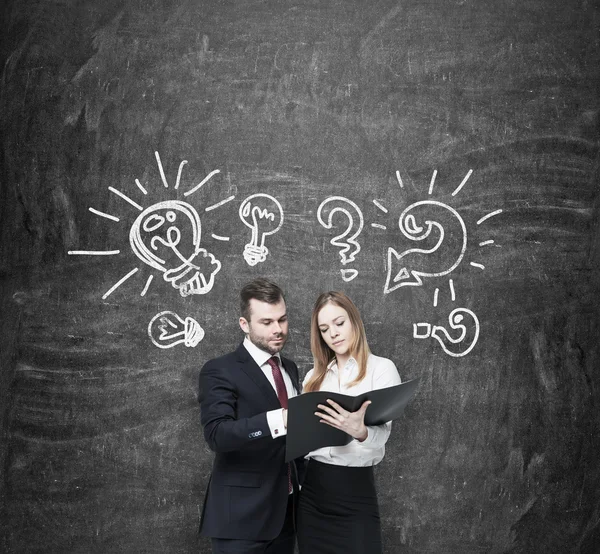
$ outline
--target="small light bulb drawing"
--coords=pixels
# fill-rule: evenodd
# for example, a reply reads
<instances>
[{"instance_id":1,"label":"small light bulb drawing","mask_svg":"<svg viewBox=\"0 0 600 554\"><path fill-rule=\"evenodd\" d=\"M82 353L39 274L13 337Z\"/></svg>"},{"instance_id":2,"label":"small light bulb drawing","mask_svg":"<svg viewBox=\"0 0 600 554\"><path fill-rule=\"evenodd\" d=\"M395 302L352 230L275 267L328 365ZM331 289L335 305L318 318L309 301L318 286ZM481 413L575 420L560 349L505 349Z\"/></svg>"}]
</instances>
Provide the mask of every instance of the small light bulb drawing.
<instances>
[{"instance_id":1,"label":"small light bulb drawing","mask_svg":"<svg viewBox=\"0 0 600 554\"><path fill-rule=\"evenodd\" d=\"M203 329L196 320L190 317L183 319L178 315L171 311L163 311L153 317L148 326L148 335L153 344L159 348L164 349L171 348L179 344L183 344L187 347L194 347L203 339L205 334Z\"/></svg>"},{"instance_id":2,"label":"small light bulb drawing","mask_svg":"<svg viewBox=\"0 0 600 554\"><path fill-rule=\"evenodd\" d=\"M265 261L269 252L265 244L265 236L276 233L282 226L284 217L281 205L274 197L261 193L249 196L240 204L239 217L244 224L251 229L252 233L250 242L245 245L243 255L246 262L251 266Z\"/></svg>"},{"instance_id":3,"label":"small light bulb drawing","mask_svg":"<svg viewBox=\"0 0 600 554\"><path fill-rule=\"evenodd\" d=\"M147 265L162 272L164 280L177 289L183 297L193 294L205 294L213 288L215 275L221 269L221 264L215 257L200 246L201 226L199 215L191 205L181 201L171 200L155 204L142 211L130 229L130 244L133 252Z\"/></svg>"},{"instance_id":4,"label":"small light bulb drawing","mask_svg":"<svg viewBox=\"0 0 600 554\"><path fill-rule=\"evenodd\" d=\"M425 322L413 323L413 338L420 339L432 338L436 339L446 354L453 357L461 357L466 355L471 352L477 343L480 332L480 323L475 313L469 309L463 308L456 308L448 315L448 323L451 330L450 332L443 326L435 325ZM468 333L467 326L469 323L470 329ZM451 332L456 334L454 338L451 333Z\"/></svg>"}]
</instances>

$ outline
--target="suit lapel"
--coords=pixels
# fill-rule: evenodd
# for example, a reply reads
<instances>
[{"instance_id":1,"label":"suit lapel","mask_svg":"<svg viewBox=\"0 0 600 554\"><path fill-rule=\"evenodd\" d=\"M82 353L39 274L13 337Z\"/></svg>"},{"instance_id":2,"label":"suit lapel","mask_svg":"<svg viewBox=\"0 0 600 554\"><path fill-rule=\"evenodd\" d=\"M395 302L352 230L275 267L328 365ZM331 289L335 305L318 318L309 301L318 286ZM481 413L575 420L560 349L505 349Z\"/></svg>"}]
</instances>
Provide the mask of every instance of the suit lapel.
<instances>
[{"instance_id":1,"label":"suit lapel","mask_svg":"<svg viewBox=\"0 0 600 554\"><path fill-rule=\"evenodd\" d=\"M300 389L299 377L296 365L288 359L281 356L282 363L284 368L290 377L290 378L295 389L297 394L300 394L301 390Z\"/></svg>"},{"instance_id":2,"label":"suit lapel","mask_svg":"<svg viewBox=\"0 0 600 554\"><path fill-rule=\"evenodd\" d=\"M241 369L257 386L261 391L272 408L269 405L269 409L276 409L281 407L275 391L260 367L259 367L243 345L242 343L237 349L236 353Z\"/></svg>"}]
</instances>

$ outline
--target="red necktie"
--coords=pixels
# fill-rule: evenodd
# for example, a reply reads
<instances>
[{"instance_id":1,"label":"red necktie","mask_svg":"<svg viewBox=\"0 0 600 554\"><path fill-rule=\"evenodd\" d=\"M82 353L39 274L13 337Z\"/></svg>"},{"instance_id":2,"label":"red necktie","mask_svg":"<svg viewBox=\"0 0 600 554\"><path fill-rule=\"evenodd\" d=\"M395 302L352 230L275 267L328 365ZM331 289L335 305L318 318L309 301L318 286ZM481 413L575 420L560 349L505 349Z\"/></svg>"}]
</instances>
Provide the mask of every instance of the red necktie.
<instances>
[{"instance_id":1,"label":"red necktie","mask_svg":"<svg viewBox=\"0 0 600 554\"><path fill-rule=\"evenodd\" d=\"M279 357L273 356L266 361L271 366L277 394L280 404L284 409L288 409L288 395L284 380L279 365ZM289 462L287 465L288 473L288 492L291 493L293 489L291 479L291 470Z\"/></svg>"},{"instance_id":2,"label":"red necktie","mask_svg":"<svg viewBox=\"0 0 600 554\"><path fill-rule=\"evenodd\" d=\"M287 391L281 371L279 364L279 357L273 356L266 362L272 367L272 373L276 387L276 391L280 404L284 409L288 409L288 396Z\"/></svg>"}]
</instances>

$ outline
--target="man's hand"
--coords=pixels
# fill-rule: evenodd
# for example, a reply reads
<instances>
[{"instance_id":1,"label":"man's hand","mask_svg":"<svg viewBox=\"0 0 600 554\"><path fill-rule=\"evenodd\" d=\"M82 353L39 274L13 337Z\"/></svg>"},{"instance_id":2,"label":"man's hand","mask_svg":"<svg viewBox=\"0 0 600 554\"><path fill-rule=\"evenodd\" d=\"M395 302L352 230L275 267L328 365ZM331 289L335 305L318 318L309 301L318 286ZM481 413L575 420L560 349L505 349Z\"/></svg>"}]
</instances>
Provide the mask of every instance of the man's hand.
<instances>
[{"instance_id":1,"label":"man's hand","mask_svg":"<svg viewBox=\"0 0 600 554\"><path fill-rule=\"evenodd\" d=\"M365 401L359 409L355 412L349 412L345 410L338 404L329 398L327 402L329 406L319 404L318 408L323 411L314 413L321 418L320 422L341 430L347 433L362 443L368 437L368 430L364 423L364 416L367 408L371 403L371 401Z\"/></svg>"}]
</instances>

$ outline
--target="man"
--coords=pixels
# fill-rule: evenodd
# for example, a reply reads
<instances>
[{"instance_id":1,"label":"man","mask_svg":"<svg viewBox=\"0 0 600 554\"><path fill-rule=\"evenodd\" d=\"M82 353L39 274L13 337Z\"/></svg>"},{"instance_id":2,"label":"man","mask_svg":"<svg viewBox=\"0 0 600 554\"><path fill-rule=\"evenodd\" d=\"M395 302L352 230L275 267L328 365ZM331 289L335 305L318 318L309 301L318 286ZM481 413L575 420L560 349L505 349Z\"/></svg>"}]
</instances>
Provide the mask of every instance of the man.
<instances>
[{"instance_id":1,"label":"man","mask_svg":"<svg viewBox=\"0 0 600 554\"><path fill-rule=\"evenodd\" d=\"M295 541L294 522L294 504L298 488L298 474L303 472L303 458L289 464L284 462L287 415L287 399L301 392L297 364L279 355L289 334L286 306L282 291L276 284L266 279L257 279L244 286L240 293L241 316L238 322L246 337L236 351L209 361L203 366L199 378L199 399L205 440L215 455L212 474L207 490L200 527L201 534L212 538L213 554L237 553L254 554L293 554Z\"/></svg>"}]
</instances>

